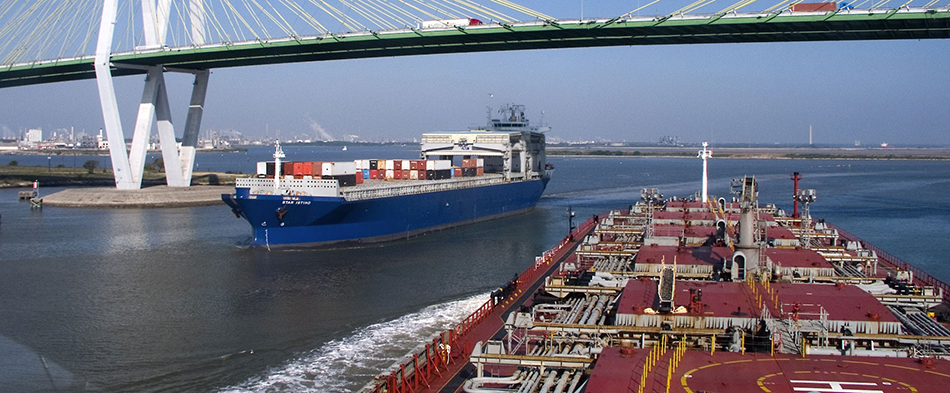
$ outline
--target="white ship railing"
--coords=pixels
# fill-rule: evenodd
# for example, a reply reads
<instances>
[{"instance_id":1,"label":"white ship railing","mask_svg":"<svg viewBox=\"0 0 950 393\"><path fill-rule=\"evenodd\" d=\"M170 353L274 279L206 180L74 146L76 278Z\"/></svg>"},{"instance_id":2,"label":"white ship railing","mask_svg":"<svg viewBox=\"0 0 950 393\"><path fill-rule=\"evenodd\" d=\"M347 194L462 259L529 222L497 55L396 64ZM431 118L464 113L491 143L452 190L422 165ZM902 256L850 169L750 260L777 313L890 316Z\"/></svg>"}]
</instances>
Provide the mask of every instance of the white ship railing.
<instances>
[{"instance_id":1,"label":"white ship railing","mask_svg":"<svg viewBox=\"0 0 950 393\"><path fill-rule=\"evenodd\" d=\"M279 189L275 189L274 184L275 180L272 178L242 178L235 181L235 188L248 188L251 195L279 195L302 196L319 196L340 197L339 182L335 180L311 179L281 179Z\"/></svg>"},{"instance_id":2,"label":"white ship railing","mask_svg":"<svg viewBox=\"0 0 950 393\"><path fill-rule=\"evenodd\" d=\"M501 184L505 183L505 179L499 175L485 178L476 178L469 180L461 180L451 179L430 181L420 184L397 185L384 187L344 190L343 195L345 199L350 201L372 199L388 197L434 192Z\"/></svg>"}]
</instances>

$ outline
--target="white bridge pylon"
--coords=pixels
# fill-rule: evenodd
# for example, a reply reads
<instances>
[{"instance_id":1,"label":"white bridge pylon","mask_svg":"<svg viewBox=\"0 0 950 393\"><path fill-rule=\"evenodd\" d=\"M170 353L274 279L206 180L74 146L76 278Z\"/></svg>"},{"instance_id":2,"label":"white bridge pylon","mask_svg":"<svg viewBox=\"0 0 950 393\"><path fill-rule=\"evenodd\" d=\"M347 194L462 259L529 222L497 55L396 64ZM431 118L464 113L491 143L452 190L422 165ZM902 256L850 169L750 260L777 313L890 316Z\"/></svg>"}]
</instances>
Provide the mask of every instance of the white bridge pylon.
<instances>
[{"instance_id":1,"label":"white bridge pylon","mask_svg":"<svg viewBox=\"0 0 950 393\"><path fill-rule=\"evenodd\" d=\"M206 70L184 70L195 75L195 79L180 150L177 144L169 106L164 74L167 70L161 64L148 66L116 64L111 63L111 51L117 12L118 0L104 0L95 59L95 69L105 128L109 142L110 154L117 188L132 190L141 188L147 150L153 124L157 125L167 184L171 187L189 187L191 181L197 141L210 72ZM141 69L147 72L143 93L138 112L130 151L126 150L124 133L121 125L111 71L111 66ZM141 0L144 37L147 48L159 48L164 46L171 0ZM204 18L200 0L189 0L192 29L194 45L201 45L203 40Z\"/></svg>"}]
</instances>

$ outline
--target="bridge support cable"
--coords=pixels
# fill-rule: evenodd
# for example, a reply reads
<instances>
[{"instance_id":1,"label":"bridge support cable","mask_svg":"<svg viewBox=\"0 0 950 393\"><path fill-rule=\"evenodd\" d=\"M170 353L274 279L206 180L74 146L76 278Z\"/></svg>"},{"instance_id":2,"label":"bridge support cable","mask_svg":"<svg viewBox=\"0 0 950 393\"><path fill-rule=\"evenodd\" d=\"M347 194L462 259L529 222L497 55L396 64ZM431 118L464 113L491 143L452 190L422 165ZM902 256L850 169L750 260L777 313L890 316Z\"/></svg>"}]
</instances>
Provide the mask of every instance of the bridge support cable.
<instances>
[{"instance_id":1,"label":"bridge support cable","mask_svg":"<svg viewBox=\"0 0 950 393\"><path fill-rule=\"evenodd\" d=\"M164 65L138 66L112 64L110 55L116 17L117 0L105 0L103 8L96 54L95 70L109 146L117 189L141 189L152 124L157 125L167 184L172 187L186 187L190 185L197 140L209 76L208 70L188 71L196 74L181 149L177 146L164 76L165 70ZM112 65L118 68L127 67L144 69L147 75L133 133L131 151L126 151L125 140L119 115L111 69ZM163 47L167 29L170 0L142 0L143 25L146 46ZM203 15L199 12L191 12L192 23L199 31L203 31ZM190 0L192 11L200 6L200 0Z\"/></svg>"}]
</instances>

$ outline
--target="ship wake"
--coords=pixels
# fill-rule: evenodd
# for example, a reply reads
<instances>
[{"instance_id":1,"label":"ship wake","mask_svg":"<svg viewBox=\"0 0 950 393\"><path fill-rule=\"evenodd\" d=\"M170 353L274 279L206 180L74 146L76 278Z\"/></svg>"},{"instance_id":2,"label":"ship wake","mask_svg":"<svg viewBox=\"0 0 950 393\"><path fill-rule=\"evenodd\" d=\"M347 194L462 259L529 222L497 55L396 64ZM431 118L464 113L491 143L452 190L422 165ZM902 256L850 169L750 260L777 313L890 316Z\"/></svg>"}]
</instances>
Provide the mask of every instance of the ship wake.
<instances>
[{"instance_id":1,"label":"ship wake","mask_svg":"<svg viewBox=\"0 0 950 393\"><path fill-rule=\"evenodd\" d=\"M450 328L472 313L488 299L488 294L480 294L463 299L430 306L390 321L375 324L357 329L351 335L331 341L283 365L267 371L264 375L252 378L238 385L222 389L223 392L270 392L277 391L338 392L350 392L358 390L378 375L400 360L426 339Z\"/></svg>"}]
</instances>

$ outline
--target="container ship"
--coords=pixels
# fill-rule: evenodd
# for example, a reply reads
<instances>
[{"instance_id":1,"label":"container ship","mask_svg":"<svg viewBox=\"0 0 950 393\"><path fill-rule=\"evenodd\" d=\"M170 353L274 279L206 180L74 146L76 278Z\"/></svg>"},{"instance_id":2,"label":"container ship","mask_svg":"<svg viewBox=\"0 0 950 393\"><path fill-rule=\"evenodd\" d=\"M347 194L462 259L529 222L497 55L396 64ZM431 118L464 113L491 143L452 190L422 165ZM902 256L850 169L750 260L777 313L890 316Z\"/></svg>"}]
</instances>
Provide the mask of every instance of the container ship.
<instances>
[{"instance_id":1,"label":"container ship","mask_svg":"<svg viewBox=\"0 0 950 393\"><path fill-rule=\"evenodd\" d=\"M315 246L343 243L368 243L405 238L434 230L526 212L535 206L553 173L553 167L546 162L544 127L531 126L524 113L524 105L506 105L497 112L502 116L490 118L486 127L462 132L436 132L422 134L420 160L367 159L342 162L287 162L278 141L275 146L274 162L257 162L257 176L237 180L234 194L223 194L222 198L236 216L249 221L253 232L252 246L304 245Z\"/></svg>"},{"instance_id":2,"label":"container ship","mask_svg":"<svg viewBox=\"0 0 950 393\"><path fill-rule=\"evenodd\" d=\"M948 285L826 221L811 218L808 206L815 201L815 190L798 190L799 173L794 173L794 211L790 214L772 205L760 205L755 177L734 180L731 198L666 199L655 189L643 190L637 203L593 217L533 262L520 276L494 292L478 310L454 327L431 338L360 391L368 392L570 392L945 392L950 381L950 330L946 329Z\"/></svg>"}]
</instances>

